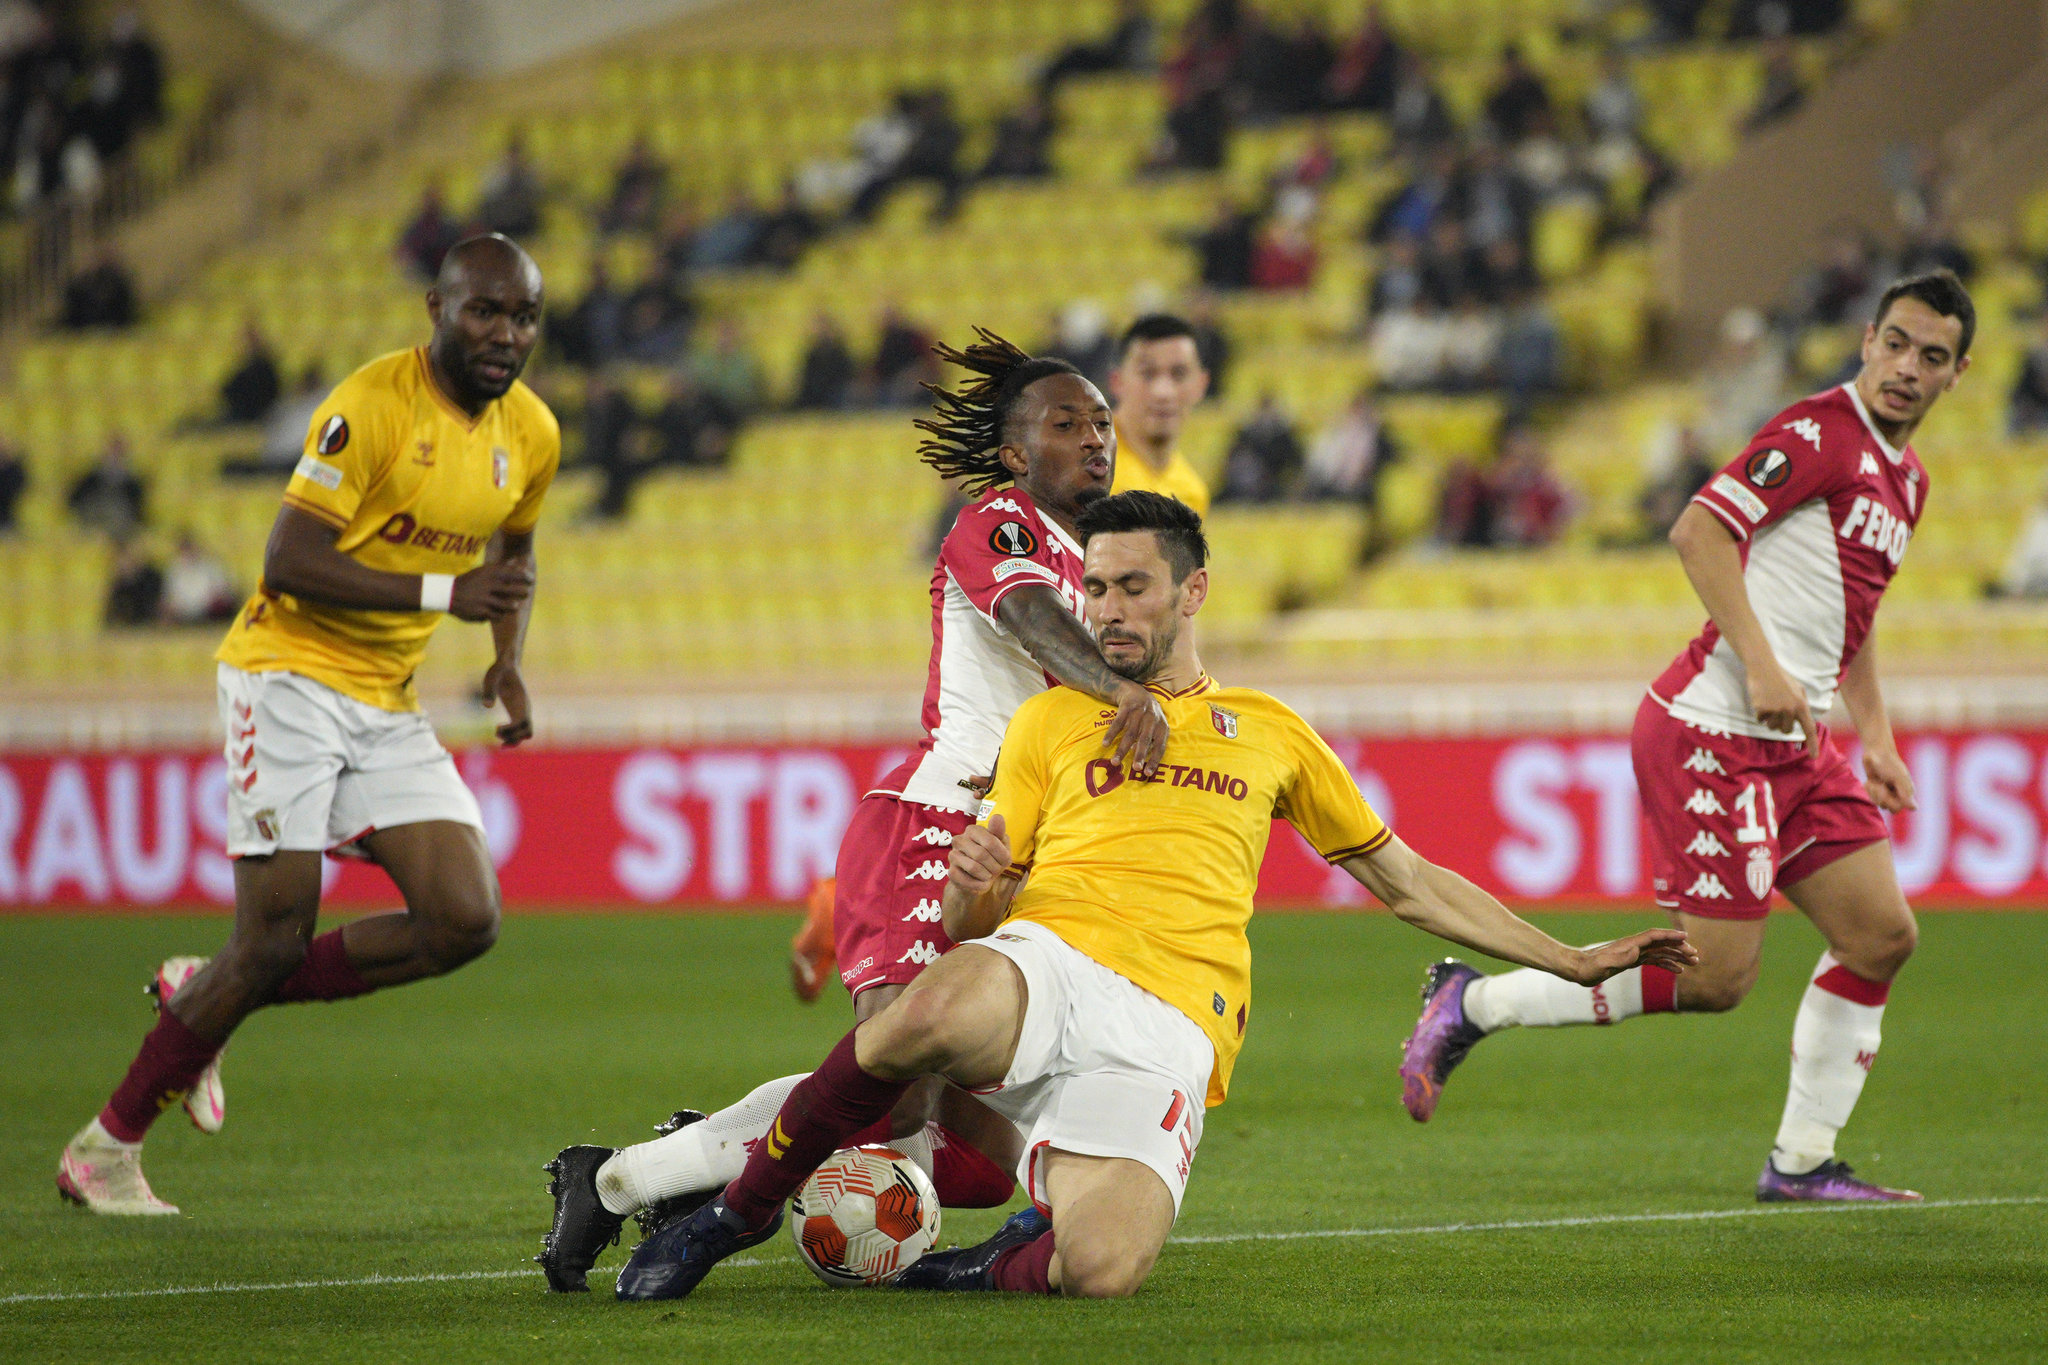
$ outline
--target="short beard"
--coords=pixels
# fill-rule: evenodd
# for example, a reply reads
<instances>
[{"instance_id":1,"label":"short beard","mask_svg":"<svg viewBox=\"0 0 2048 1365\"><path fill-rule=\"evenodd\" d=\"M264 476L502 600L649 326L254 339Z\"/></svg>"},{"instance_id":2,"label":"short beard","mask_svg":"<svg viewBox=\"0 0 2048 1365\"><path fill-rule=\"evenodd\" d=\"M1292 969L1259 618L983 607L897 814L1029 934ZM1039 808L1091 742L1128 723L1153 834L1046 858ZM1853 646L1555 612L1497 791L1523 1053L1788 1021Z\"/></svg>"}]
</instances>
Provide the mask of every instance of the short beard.
<instances>
[{"instance_id":1,"label":"short beard","mask_svg":"<svg viewBox=\"0 0 2048 1365\"><path fill-rule=\"evenodd\" d=\"M1178 627L1177 617L1155 635L1143 656L1134 663L1121 664L1105 656L1105 661L1112 670L1125 678L1142 684L1148 683L1164 669L1177 641Z\"/></svg>"}]
</instances>

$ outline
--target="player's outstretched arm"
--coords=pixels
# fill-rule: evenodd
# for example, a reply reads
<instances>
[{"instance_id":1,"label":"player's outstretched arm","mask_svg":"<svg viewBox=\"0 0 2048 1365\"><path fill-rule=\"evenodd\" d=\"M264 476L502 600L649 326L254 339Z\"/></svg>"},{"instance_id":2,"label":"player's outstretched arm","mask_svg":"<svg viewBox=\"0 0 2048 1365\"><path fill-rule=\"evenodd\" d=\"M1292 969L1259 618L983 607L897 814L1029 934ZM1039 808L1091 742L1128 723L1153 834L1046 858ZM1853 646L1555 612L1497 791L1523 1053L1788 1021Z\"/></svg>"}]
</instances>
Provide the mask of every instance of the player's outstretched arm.
<instances>
[{"instance_id":1,"label":"player's outstretched arm","mask_svg":"<svg viewBox=\"0 0 2048 1365\"><path fill-rule=\"evenodd\" d=\"M1398 838L1391 838L1377 850L1346 859L1341 866L1405 921L1444 939L1509 962L1537 968L1582 985L1594 985L1630 967L1651 963L1679 973L1698 962L1698 954L1680 929L1654 929L1591 948L1576 948L1558 941L1512 913L1495 898L1456 873L1425 861Z\"/></svg>"},{"instance_id":2,"label":"player's outstretched arm","mask_svg":"<svg viewBox=\"0 0 2048 1365\"><path fill-rule=\"evenodd\" d=\"M1878 681L1875 636L1867 637L1842 678L1840 694L1856 728L1862 746L1867 792L1882 809L1894 813L1917 809L1914 781L1898 749Z\"/></svg>"},{"instance_id":3,"label":"player's outstretched arm","mask_svg":"<svg viewBox=\"0 0 2048 1365\"><path fill-rule=\"evenodd\" d=\"M521 561L526 565L528 592L513 612L491 616L490 622L495 646L495 659L482 680L481 699L487 708L503 700L508 722L496 728L496 736L504 747L513 747L533 737L530 704L519 666L537 587L537 569L533 547L533 531L521 533L499 532L486 551L486 564Z\"/></svg>"},{"instance_id":4,"label":"player's outstretched arm","mask_svg":"<svg viewBox=\"0 0 2048 1365\"><path fill-rule=\"evenodd\" d=\"M949 878L942 894L942 927L956 944L989 935L1002 921L1021 879L1011 875L1011 849L1007 840L1004 819L999 813L986 826L972 825L955 836L949 857Z\"/></svg>"},{"instance_id":5,"label":"player's outstretched arm","mask_svg":"<svg viewBox=\"0 0 2048 1365\"><path fill-rule=\"evenodd\" d=\"M369 568L338 549L339 530L316 517L287 505L279 513L266 548L263 567L264 586L271 591L343 608L398 611L446 610L464 620L481 621L515 612L532 592L532 572L530 562L510 560L486 564L454 578L445 607L429 604L422 598L429 575L391 573Z\"/></svg>"},{"instance_id":6,"label":"player's outstretched arm","mask_svg":"<svg viewBox=\"0 0 2048 1365\"><path fill-rule=\"evenodd\" d=\"M1112 670L1089 632L1051 587L1031 582L1009 592L997 606L997 617L1047 673L1065 684L1117 708L1104 739L1116 761L1139 776L1153 776L1163 762L1169 727L1158 699L1144 687Z\"/></svg>"},{"instance_id":7,"label":"player's outstretched arm","mask_svg":"<svg viewBox=\"0 0 2048 1365\"><path fill-rule=\"evenodd\" d=\"M1818 756L1818 733L1803 690L1785 674L1768 641L1747 594L1741 555L1736 538L1714 514L1695 502L1686 507L1668 535L1698 596L1718 629L1744 665L1750 701L1760 722L1788 734L1796 728L1803 732L1810 755Z\"/></svg>"}]
</instances>

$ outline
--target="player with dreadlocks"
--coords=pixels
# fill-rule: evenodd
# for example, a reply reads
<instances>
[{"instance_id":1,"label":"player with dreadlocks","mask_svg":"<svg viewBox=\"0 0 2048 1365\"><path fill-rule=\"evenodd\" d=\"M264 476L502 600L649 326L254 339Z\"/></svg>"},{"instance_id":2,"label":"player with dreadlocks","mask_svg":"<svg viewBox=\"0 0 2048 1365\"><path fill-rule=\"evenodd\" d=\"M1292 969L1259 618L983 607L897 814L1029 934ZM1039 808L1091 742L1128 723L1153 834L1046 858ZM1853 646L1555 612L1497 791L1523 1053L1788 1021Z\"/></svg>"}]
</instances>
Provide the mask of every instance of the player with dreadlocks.
<instances>
[{"instance_id":1,"label":"player with dreadlocks","mask_svg":"<svg viewBox=\"0 0 2048 1365\"><path fill-rule=\"evenodd\" d=\"M933 642L921 717L925 736L915 756L877 782L857 808L840 848L830 922L838 960L859 1021L878 1013L923 969L953 946L941 927L940 903L952 838L973 823L1008 722L1020 704L1056 682L1090 694L1105 705L1104 750L1117 763L1149 778L1163 762L1168 725L1157 697L1111 668L1082 622L1081 551L1074 528L1084 508L1110 494L1116 451L1110 408L1097 388L1064 360L1034 357L984 329L965 351L939 346L935 353L974 377L958 391L931 386L936 412L918 421L921 459L970 498L943 543L932 575ZM803 1073L769 1082L717 1114L680 1111L654 1141L621 1149L572 1145L549 1163L556 1216L539 1260L555 1290L584 1290L588 1270L632 1214L646 1231L693 1210L734 1180ZM935 1077L917 1085L858 1142L886 1141L924 1167L946 1207L996 1207L1010 1200L1022 1142L1014 1125Z\"/></svg>"}]
</instances>

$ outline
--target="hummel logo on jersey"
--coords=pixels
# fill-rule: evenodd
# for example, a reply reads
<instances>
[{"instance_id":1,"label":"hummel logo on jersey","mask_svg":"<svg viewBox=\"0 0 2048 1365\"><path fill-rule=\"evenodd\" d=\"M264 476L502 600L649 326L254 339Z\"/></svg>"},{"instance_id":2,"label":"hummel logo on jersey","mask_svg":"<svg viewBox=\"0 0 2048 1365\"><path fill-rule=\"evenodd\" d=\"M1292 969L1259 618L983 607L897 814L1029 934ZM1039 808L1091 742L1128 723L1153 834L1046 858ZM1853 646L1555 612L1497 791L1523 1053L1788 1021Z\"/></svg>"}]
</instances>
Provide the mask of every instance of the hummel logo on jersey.
<instances>
[{"instance_id":1,"label":"hummel logo on jersey","mask_svg":"<svg viewBox=\"0 0 2048 1365\"><path fill-rule=\"evenodd\" d=\"M1684 851L1689 855L1700 856L1729 856L1730 850L1712 833L1705 830L1699 830Z\"/></svg>"},{"instance_id":2,"label":"hummel logo on jersey","mask_svg":"<svg viewBox=\"0 0 2048 1365\"><path fill-rule=\"evenodd\" d=\"M1696 788L1684 804L1684 809L1691 813L1703 815L1726 815L1726 809L1712 792L1704 788Z\"/></svg>"},{"instance_id":3,"label":"hummel logo on jersey","mask_svg":"<svg viewBox=\"0 0 2048 1365\"><path fill-rule=\"evenodd\" d=\"M898 959L898 963L908 963L923 966L936 962L941 955L933 943L921 940L913 943L909 949Z\"/></svg>"},{"instance_id":4,"label":"hummel logo on jersey","mask_svg":"<svg viewBox=\"0 0 2048 1365\"><path fill-rule=\"evenodd\" d=\"M1696 747L1691 755L1682 765L1683 770L1699 773L1711 773L1725 776L1725 770L1715 755L1710 751L1701 747Z\"/></svg>"},{"instance_id":5,"label":"hummel logo on jersey","mask_svg":"<svg viewBox=\"0 0 2048 1365\"><path fill-rule=\"evenodd\" d=\"M1788 424L1787 428L1812 443L1817 450L1821 447L1821 427L1814 418L1799 418Z\"/></svg>"},{"instance_id":6,"label":"hummel logo on jersey","mask_svg":"<svg viewBox=\"0 0 2048 1365\"><path fill-rule=\"evenodd\" d=\"M1859 465L1859 475L1881 476L1881 472L1874 454L1866 450L1861 454Z\"/></svg>"},{"instance_id":7,"label":"hummel logo on jersey","mask_svg":"<svg viewBox=\"0 0 2048 1365\"><path fill-rule=\"evenodd\" d=\"M1731 894L1716 875L1704 872L1699 874L1695 881L1685 894L1691 897L1705 899L1718 899L1733 900Z\"/></svg>"},{"instance_id":8,"label":"hummel logo on jersey","mask_svg":"<svg viewBox=\"0 0 2048 1365\"><path fill-rule=\"evenodd\" d=\"M912 837L916 840L928 844L943 847L951 846L954 841L954 836L940 827L925 827Z\"/></svg>"},{"instance_id":9,"label":"hummel logo on jersey","mask_svg":"<svg viewBox=\"0 0 2048 1365\"><path fill-rule=\"evenodd\" d=\"M935 923L942 922L942 901L926 899L919 902L902 920Z\"/></svg>"},{"instance_id":10,"label":"hummel logo on jersey","mask_svg":"<svg viewBox=\"0 0 2048 1365\"><path fill-rule=\"evenodd\" d=\"M907 874L907 879L917 879L943 881L948 875L947 864L943 861L927 860L914 870Z\"/></svg>"}]
</instances>

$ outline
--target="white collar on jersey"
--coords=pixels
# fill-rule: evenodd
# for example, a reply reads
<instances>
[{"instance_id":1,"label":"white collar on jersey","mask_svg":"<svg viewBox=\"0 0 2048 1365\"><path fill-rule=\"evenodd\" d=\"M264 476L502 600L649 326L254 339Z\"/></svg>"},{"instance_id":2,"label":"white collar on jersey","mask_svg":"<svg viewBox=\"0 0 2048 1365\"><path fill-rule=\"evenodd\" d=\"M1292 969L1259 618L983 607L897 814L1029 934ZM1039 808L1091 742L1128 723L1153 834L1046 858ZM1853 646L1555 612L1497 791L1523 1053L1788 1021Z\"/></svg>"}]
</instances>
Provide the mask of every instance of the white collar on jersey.
<instances>
[{"instance_id":1,"label":"white collar on jersey","mask_svg":"<svg viewBox=\"0 0 2048 1365\"><path fill-rule=\"evenodd\" d=\"M1083 548L1047 513L1039 508L1039 519L1048 532L1058 540L1075 558L1078 563L1083 557Z\"/></svg>"},{"instance_id":2,"label":"white collar on jersey","mask_svg":"<svg viewBox=\"0 0 2048 1365\"><path fill-rule=\"evenodd\" d=\"M1902 463L1903 453L1886 441L1877 428L1852 380L1840 386L1846 391L1863 423L1890 463L1896 465Z\"/></svg>"}]
</instances>

